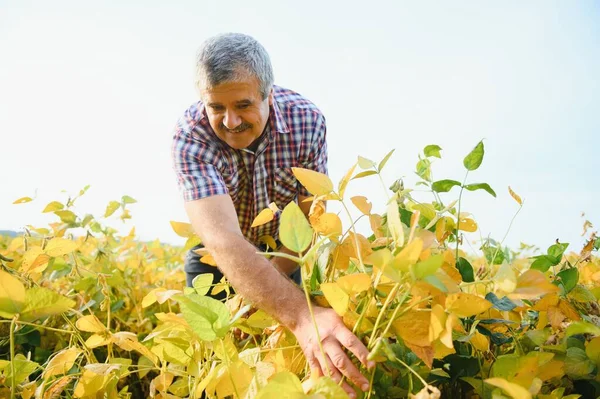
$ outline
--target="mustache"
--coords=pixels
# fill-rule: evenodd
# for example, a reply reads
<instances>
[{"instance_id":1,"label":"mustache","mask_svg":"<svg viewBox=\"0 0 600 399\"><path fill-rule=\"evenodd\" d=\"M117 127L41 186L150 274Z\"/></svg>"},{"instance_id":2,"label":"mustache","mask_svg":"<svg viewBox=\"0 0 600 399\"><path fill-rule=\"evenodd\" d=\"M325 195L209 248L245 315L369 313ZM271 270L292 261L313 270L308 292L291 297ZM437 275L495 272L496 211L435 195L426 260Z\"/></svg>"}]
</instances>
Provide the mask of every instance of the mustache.
<instances>
[{"instance_id":1,"label":"mustache","mask_svg":"<svg viewBox=\"0 0 600 399\"><path fill-rule=\"evenodd\" d=\"M223 131L230 133L238 133L247 129L251 128L253 126L249 123L245 122L243 122L239 125L233 129L231 129L227 128L221 121L220 125L220 129Z\"/></svg>"}]
</instances>

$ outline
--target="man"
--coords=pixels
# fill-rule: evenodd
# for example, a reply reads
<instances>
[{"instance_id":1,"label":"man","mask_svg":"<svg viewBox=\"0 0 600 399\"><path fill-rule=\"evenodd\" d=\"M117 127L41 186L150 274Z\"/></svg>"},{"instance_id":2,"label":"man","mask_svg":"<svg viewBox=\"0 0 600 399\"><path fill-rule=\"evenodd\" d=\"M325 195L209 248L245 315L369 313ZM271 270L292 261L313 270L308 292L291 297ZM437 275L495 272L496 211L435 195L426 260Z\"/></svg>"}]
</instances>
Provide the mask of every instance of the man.
<instances>
[{"instance_id":1,"label":"man","mask_svg":"<svg viewBox=\"0 0 600 399\"><path fill-rule=\"evenodd\" d=\"M189 108L178 123L173 140L173 164L185 202L185 208L194 229L219 266L220 271L214 268L205 268L194 254L189 254L186 263L187 285L200 272L214 272L218 279L221 271L237 292L277 319L294 333L312 370L320 374L329 369L337 382L344 376L364 390L368 390L368 382L351 361L342 348L348 348L366 366L368 350L345 326L340 318L333 310L312 305L325 357L320 350L316 333L304 294L288 277L298 268L289 260L279 258L270 262L256 253L261 237L268 235L278 238L279 214L267 225L251 228L253 218L273 201L281 208L291 201L297 201L307 216L311 204L303 201L309 194L294 177L291 167L303 167L323 173L327 172L326 130L324 117L315 105L295 92L275 86L270 59L264 48L254 38L241 34L225 34L208 39L200 49L197 62L197 83L201 101ZM343 388L354 398L354 390L345 382Z\"/></svg>"}]
</instances>

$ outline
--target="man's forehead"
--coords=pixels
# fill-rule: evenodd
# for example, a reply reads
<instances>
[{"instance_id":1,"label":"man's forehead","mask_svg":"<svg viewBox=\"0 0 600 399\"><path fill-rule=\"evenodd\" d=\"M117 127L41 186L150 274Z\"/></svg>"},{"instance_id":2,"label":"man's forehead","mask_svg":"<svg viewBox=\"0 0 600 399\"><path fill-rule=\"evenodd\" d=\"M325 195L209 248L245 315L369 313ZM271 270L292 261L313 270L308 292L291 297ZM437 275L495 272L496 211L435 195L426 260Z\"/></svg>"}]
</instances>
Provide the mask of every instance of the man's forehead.
<instances>
[{"instance_id":1,"label":"man's forehead","mask_svg":"<svg viewBox=\"0 0 600 399\"><path fill-rule=\"evenodd\" d=\"M244 102L253 102L260 98L260 92L258 84L254 82L227 82L215 86L200 88L200 95L208 102L225 102L229 103Z\"/></svg>"}]
</instances>

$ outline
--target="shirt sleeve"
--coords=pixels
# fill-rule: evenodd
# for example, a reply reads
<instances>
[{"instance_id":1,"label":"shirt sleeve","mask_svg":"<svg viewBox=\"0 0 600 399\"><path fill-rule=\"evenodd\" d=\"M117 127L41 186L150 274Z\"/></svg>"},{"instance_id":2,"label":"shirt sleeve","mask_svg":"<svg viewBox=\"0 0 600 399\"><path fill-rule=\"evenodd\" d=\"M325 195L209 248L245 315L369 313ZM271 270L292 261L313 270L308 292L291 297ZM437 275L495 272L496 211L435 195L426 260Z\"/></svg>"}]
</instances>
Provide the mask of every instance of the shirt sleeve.
<instances>
[{"instance_id":1,"label":"shirt sleeve","mask_svg":"<svg viewBox=\"0 0 600 399\"><path fill-rule=\"evenodd\" d=\"M190 133L178 126L175 130L172 143L172 165L176 175L179 189L182 194L185 201L191 201L215 195L224 194L228 194L228 190L216 165L219 158L218 152L207 144L199 140L194 139Z\"/></svg>"},{"instance_id":2,"label":"shirt sleeve","mask_svg":"<svg viewBox=\"0 0 600 399\"><path fill-rule=\"evenodd\" d=\"M329 173L327 164L328 160L327 144L326 139L326 124L325 117L320 113L314 122L311 140L308 153L305 161L302 162L302 167L308 169L316 171L325 174ZM311 196L310 192L300 184L299 185L298 194L304 196Z\"/></svg>"}]
</instances>

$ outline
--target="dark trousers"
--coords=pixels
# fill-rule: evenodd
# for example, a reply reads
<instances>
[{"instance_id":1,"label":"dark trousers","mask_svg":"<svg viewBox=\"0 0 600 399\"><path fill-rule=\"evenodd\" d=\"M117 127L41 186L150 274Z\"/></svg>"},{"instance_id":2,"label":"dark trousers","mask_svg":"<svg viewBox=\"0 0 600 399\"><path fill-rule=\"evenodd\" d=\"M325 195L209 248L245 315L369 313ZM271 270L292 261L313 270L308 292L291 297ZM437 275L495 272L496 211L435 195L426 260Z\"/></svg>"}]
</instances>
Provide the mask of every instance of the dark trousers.
<instances>
[{"instance_id":1,"label":"dark trousers","mask_svg":"<svg viewBox=\"0 0 600 399\"><path fill-rule=\"evenodd\" d=\"M186 283L188 287L192 287L193 279L200 274L209 273L213 274L213 284L217 284L223 277L222 272L216 267L207 264L200 261L201 256L193 252L193 251L204 247L201 243L191 249L187 254L185 260L184 269L186 273ZM290 277L296 284L301 285L301 271L299 267ZM212 288L206 295L218 300L222 300L226 298L227 293L223 291L215 295L211 295ZM232 294L235 292L230 288ZM261 248L259 249L263 250L265 249Z\"/></svg>"}]
</instances>

